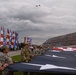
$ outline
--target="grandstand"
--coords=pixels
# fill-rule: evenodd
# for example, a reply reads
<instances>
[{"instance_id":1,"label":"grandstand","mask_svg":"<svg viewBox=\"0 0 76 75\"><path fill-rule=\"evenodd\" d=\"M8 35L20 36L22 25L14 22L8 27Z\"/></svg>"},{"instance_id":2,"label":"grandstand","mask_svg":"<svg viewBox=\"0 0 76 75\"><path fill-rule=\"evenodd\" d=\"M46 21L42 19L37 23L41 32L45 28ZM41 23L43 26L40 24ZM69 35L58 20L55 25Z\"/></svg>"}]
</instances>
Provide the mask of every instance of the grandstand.
<instances>
[{"instance_id":1,"label":"grandstand","mask_svg":"<svg viewBox=\"0 0 76 75\"><path fill-rule=\"evenodd\" d=\"M47 40L43 43L43 45L50 46L50 47L57 46L57 47L60 46L69 46L76 47L76 32L74 33L72 33L64 35L51 38Z\"/></svg>"}]
</instances>

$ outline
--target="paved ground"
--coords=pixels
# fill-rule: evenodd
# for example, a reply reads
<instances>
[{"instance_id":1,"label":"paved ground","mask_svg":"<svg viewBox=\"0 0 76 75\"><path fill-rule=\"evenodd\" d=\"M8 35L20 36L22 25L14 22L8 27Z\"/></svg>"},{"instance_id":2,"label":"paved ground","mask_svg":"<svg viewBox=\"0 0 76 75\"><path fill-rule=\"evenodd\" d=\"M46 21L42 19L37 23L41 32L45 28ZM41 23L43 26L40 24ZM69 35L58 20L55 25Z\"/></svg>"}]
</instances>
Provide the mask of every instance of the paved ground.
<instances>
[{"instance_id":1,"label":"paved ground","mask_svg":"<svg viewBox=\"0 0 76 75\"><path fill-rule=\"evenodd\" d=\"M10 56L19 55L21 51L22 50L18 50L16 51L10 51L9 54ZM1 55L2 55L1 51L0 54Z\"/></svg>"}]
</instances>

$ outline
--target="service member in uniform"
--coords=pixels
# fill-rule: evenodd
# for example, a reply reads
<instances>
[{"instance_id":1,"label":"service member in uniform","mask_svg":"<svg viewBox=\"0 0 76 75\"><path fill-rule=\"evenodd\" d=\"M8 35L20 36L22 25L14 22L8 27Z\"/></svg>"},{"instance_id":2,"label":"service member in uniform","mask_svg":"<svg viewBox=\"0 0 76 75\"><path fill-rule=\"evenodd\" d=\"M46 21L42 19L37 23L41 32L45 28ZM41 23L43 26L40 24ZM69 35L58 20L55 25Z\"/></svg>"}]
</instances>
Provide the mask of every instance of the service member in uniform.
<instances>
[{"instance_id":1,"label":"service member in uniform","mask_svg":"<svg viewBox=\"0 0 76 75\"><path fill-rule=\"evenodd\" d=\"M13 75L13 73L12 72L7 72L10 71L7 69L7 67L9 64L13 64L12 58L8 54L9 53L9 48L7 46L4 46L2 47L1 51L4 54L1 56L1 58L2 59L1 62L2 62L2 66L6 69L4 70L5 75ZM7 70L8 70L8 71ZM11 74L10 73L11 73Z\"/></svg>"},{"instance_id":2,"label":"service member in uniform","mask_svg":"<svg viewBox=\"0 0 76 75\"><path fill-rule=\"evenodd\" d=\"M30 54L30 49L29 51L30 45L31 44L25 44L22 50L21 51L22 61L28 62L32 60L32 56L33 58L34 56Z\"/></svg>"},{"instance_id":3,"label":"service member in uniform","mask_svg":"<svg viewBox=\"0 0 76 75\"><path fill-rule=\"evenodd\" d=\"M12 58L8 55L9 51L9 48L7 46L3 46L1 52L3 53L2 57L3 61L1 61L8 64L8 65L13 63Z\"/></svg>"}]
</instances>

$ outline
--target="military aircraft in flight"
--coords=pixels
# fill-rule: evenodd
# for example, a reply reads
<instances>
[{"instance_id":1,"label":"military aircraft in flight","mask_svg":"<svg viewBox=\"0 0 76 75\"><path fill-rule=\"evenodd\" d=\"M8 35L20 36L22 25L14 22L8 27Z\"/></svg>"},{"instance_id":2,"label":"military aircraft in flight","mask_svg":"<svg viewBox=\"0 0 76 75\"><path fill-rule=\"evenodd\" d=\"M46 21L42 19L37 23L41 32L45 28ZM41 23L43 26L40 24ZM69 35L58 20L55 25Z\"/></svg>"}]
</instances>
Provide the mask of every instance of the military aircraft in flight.
<instances>
[{"instance_id":1,"label":"military aircraft in flight","mask_svg":"<svg viewBox=\"0 0 76 75\"><path fill-rule=\"evenodd\" d=\"M38 5L35 6L37 7L42 6L40 4Z\"/></svg>"}]
</instances>

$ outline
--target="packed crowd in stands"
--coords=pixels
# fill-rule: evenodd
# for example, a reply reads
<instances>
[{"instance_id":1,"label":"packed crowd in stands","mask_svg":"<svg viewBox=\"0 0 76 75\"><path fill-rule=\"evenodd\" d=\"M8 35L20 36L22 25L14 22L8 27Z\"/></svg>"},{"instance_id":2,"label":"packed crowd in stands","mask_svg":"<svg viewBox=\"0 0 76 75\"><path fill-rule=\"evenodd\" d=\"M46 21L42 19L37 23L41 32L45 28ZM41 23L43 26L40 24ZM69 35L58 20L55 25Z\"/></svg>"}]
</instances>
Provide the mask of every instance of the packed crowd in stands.
<instances>
[{"instance_id":1,"label":"packed crowd in stands","mask_svg":"<svg viewBox=\"0 0 76 75\"><path fill-rule=\"evenodd\" d=\"M44 42L43 44L49 46L53 47L54 46L63 46L76 45L76 33L70 33L72 34L68 34L56 37L51 38Z\"/></svg>"}]
</instances>

